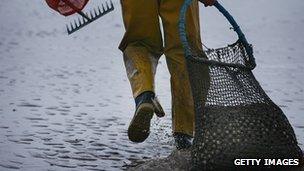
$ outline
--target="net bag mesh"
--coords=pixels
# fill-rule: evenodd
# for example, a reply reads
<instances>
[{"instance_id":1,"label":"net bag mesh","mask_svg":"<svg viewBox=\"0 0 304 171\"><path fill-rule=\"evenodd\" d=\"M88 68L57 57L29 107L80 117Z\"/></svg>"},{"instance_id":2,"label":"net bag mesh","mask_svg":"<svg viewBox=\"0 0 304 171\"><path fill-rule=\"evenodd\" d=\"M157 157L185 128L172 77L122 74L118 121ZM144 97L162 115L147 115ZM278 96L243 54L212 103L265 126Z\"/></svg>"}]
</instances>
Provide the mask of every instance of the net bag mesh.
<instances>
[{"instance_id":1,"label":"net bag mesh","mask_svg":"<svg viewBox=\"0 0 304 171\"><path fill-rule=\"evenodd\" d=\"M298 146L295 134L288 120L282 111L266 94L254 76L250 68L245 68L251 65L247 54L241 42L237 42L224 48L206 51L206 55L201 52L187 58L187 66L190 78L190 82L195 105L196 124L194 144L191 152L193 161L195 168L204 168L208 170L222 168L234 167L234 159L244 158L263 159L287 159L291 158L300 159L302 156L302 151ZM230 64L239 64L239 67L233 67L229 66L212 64L213 61L222 62L226 62ZM205 61L207 55L209 61Z\"/></svg>"},{"instance_id":2,"label":"net bag mesh","mask_svg":"<svg viewBox=\"0 0 304 171\"><path fill-rule=\"evenodd\" d=\"M252 54L252 48L241 34L239 34L240 39L235 43L222 48L208 50L204 52L193 46L189 45L185 29L185 13L192 0L185 0L185 3L181 10L180 26L179 26L181 39L185 49L187 68L190 80L195 109L195 136L191 153L194 170L208 170L237 169L234 165L234 159L299 159L303 163L303 154L298 145L294 131L288 120L282 111L267 95L253 75L252 71L255 66L254 58Z\"/></svg>"}]
</instances>

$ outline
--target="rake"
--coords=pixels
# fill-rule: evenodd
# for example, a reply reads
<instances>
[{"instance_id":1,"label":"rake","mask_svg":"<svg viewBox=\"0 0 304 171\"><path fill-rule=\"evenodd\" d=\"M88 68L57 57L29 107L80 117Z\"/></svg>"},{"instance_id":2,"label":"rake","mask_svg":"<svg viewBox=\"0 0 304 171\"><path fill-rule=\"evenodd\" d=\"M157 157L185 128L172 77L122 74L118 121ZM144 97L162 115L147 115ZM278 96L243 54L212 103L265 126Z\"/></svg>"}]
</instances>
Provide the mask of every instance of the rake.
<instances>
[{"instance_id":1,"label":"rake","mask_svg":"<svg viewBox=\"0 0 304 171\"><path fill-rule=\"evenodd\" d=\"M110 0L110 3L106 2L105 5L103 3L101 9L98 5L97 9L95 8L88 13L85 13L80 10L72 3L68 0L61 0L65 3L70 7L76 11L77 11L78 14L82 16L82 18L78 18L78 20L75 20L68 25L66 25L67 32L69 35L79 30L89 24L103 16L110 12L114 10L114 6L112 1Z\"/></svg>"}]
</instances>

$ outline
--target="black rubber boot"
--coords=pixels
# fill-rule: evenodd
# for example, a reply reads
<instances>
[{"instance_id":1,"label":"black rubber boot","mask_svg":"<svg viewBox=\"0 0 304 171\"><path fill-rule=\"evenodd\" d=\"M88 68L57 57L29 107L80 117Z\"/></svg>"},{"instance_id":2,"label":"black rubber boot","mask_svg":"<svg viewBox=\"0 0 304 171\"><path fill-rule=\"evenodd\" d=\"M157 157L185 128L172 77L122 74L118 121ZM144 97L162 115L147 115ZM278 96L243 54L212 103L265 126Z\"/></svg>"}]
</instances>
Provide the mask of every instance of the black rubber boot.
<instances>
[{"instance_id":1,"label":"black rubber boot","mask_svg":"<svg viewBox=\"0 0 304 171\"><path fill-rule=\"evenodd\" d=\"M186 134L180 133L174 133L175 145L178 150L186 149L191 147L192 145L192 137Z\"/></svg>"},{"instance_id":2,"label":"black rubber boot","mask_svg":"<svg viewBox=\"0 0 304 171\"><path fill-rule=\"evenodd\" d=\"M152 105L152 99L156 98L155 97L155 93L151 91L146 91L142 93L135 98L135 102L136 106L137 109L139 105L143 103L151 103Z\"/></svg>"},{"instance_id":3,"label":"black rubber boot","mask_svg":"<svg viewBox=\"0 0 304 171\"><path fill-rule=\"evenodd\" d=\"M150 123L154 113L154 108L152 100L155 96L154 92L148 91L141 94L137 97L135 99L136 106L136 110L128 129L128 136L131 141L139 143L145 141L148 136L149 136L150 130Z\"/></svg>"}]
</instances>

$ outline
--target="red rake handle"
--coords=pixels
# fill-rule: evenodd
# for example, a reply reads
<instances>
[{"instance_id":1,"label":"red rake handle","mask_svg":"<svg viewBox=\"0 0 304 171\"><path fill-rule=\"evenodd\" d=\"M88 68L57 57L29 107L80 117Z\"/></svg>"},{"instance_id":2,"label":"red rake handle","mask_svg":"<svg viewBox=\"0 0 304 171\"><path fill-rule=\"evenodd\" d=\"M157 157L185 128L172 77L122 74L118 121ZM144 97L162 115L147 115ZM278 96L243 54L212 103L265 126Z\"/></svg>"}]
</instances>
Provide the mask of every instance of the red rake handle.
<instances>
[{"instance_id":1,"label":"red rake handle","mask_svg":"<svg viewBox=\"0 0 304 171\"><path fill-rule=\"evenodd\" d=\"M91 21L91 19L79 9L72 3L68 0L62 0L63 2L76 11L77 11L78 14L85 18L89 21Z\"/></svg>"}]
</instances>

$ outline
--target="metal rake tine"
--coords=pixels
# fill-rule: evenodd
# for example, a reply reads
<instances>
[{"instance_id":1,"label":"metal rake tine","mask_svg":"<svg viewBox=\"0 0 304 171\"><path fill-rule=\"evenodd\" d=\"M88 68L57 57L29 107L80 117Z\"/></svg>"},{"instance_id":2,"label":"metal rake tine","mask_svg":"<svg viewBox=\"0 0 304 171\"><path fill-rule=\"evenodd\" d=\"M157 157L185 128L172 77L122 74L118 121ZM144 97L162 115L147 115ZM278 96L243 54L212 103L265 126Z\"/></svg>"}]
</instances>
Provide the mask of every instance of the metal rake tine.
<instances>
[{"instance_id":1,"label":"metal rake tine","mask_svg":"<svg viewBox=\"0 0 304 171\"><path fill-rule=\"evenodd\" d=\"M102 13L104 13L106 10L104 6L104 4L102 4L102 11L103 9Z\"/></svg>"},{"instance_id":2,"label":"metal rake tine","mask_svg":"<svg viewBox=\"0 0 304 171\"><path fill-rule=\"evenodd\" d=\"M114 8L114 4L113 4L112 0L110 0L110 5L107 1L106 3L107 7L108 10L112 10Z\"/></svg>"},{"instance_id":3,"label":"metal rake tine","mask_svg":"<svg viewBox=\"0 0 304 171\"><path fill-rule=\"evenodd\" d=\"M71 34L73 31L73 26L71 22L70 24L70 28L67 24L66 26L68 34Z\"/></svg>"},{"instance_id":4,"label":"metal rake tine","mask_svg":"<svg viewBox=\"0 0 304 171\"><path fill-rule=\"evenodd\" d=\"M79 27L78 26L77 21L75 19L74 22L75 28Z\"/></svg>"},{"instance_id":5,"label":"metal rake tine","mask_svg":"<svg viewBox=\"0 0 304 171\"><path fill-rule=\"evenodd\" d=\"M92 21L94 18L95 18L92 11L90 11L90 17Z\"/></svg>"},{"instance_id":6,"label":"metal rake tine","mask_svg":"<svg viewBox=\"0 0 304 171\"><path fill-rule=\"evenodd\" d=\"M80 18L78 16L78 21L79 25L80 25L84 24L82 23Z\"/></svg>"},{"instance_id":7,"label":"metal rake tine","mask_svg":"<svg viewBox=\"0 0 304 171\"><path fill-rule=\"evenodd\" d=\"M99 6L97 8L100 15L102 13Z\"/></svg>"},{"instance_id":8,"label":"metal rake tine","mask_svg":"<svg viewBox=\"0 0 304 171\"><path fill-rule=\"evenodd\" d=\"M82 21L83 19L83 23L86 23L86 20L83 16Z\"/></svg>"},{"instance_id":9,"label":"metal rake tine","mask_svg":"<svg viewBox=\"0 0 304 171\"><path fill-rule=\"evenodd\" d=\"M67 24L66 25L66 29L69 34L70 30Z\"/></svg>"},{"instance_id":10,"label":"metal rake tine","mask_svg":"<svg viewBox=\"0 0 304 171\"><path fill-rule=\"evenodd\" d=\"M72 31L74 28L74 27L72 23L70 23L71 29Z\"/></svg>"},{"instance_id":11,"label":"metal rake tine","mask_svg":"<svg viewBox=\"0 0 304 171\"><path fill-rule=\"evenodd\" d=\"M95 8L94 7L94 11L93 9L95 16L97 16L101 14L97 14L97 12Z\"/></svg>"},{"instance_id":12,"label":"metal rake tine","mask_svg":"<svg viewBox=\"0 0 304 171\"><path fill-rule=\"evenodd\" d=\"M106 12L114 10L114 5L112 1L113 0L110 0L110 2L109 4L107 0L106 2L106 6L107 8Z\"/></svg>"},{"instance_id":13,"label":"metal rake tine","mask_svg":"<svg viewBox=\"0 0 304 171\"><path fill-rule=\"evenodd\" d=\"M114 5L112 1L113 0L110 0L111 10L114 10Z\"/></svg>"},{"instance_id":14,"label":"metal rake tine","mask_svg":"<svg viewBox=\"0 0 304 171\"><path fill-rule=\"evenodd\" d=\"M105 3L108 11L109 7L109 6L107 1Z\"/></svg>"}]
</instances>

